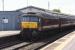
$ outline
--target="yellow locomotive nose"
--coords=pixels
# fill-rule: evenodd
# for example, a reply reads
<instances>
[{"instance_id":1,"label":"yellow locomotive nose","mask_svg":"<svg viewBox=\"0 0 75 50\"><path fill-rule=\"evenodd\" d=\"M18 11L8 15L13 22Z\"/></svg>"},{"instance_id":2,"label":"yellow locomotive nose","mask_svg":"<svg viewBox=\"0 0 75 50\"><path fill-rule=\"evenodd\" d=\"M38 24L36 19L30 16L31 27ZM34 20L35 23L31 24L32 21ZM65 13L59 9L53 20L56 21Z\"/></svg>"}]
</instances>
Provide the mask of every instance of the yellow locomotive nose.
<instances>
[{"instance_id":1,"label":"yellow locomotive nose","mask_svg":"<svg viewBox=\"0 0 75 50\"><path fill-rule=\"evenodd\" d=\"M24 28L37 28L38 26L37 22L21 22L21 27Z\"/></svg>"}]
</instances>

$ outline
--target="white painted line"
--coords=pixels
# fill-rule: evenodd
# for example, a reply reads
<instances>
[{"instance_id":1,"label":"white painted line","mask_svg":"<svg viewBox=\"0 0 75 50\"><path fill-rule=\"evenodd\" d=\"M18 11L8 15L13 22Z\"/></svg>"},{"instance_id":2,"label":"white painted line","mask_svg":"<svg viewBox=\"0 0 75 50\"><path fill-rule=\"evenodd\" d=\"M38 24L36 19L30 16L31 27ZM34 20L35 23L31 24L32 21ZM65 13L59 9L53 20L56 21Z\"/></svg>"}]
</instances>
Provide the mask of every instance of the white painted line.
<instances>
[{"instance_id":1,"label":"white painted line","mask_svg":"<svg viewBox=\"0 0 75 50\"><path fill-rule=\"evenodd\" d=\"M20 34L20 31L0 31L0 37L12 36L15 35Z\"/></svg>"},{"instance_id":2,"label":"white painted line","mask_svg":"<svg viewBox=\"0 0 75 50\"><path fill-rule=\"evenodd\" d=\"M24 42L19 44L6 48L0 50L13 50L14 49L22 46L28 44L27 42Z\"/></svg>"}]
</instances>

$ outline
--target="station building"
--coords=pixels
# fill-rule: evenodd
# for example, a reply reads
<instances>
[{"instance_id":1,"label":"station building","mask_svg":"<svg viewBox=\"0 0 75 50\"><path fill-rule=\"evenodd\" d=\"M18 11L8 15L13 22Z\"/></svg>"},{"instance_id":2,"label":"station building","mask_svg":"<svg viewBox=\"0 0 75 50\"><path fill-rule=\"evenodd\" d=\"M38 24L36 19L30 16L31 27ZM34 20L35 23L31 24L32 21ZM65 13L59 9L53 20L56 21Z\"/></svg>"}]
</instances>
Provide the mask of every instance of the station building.
<instances>
[{"instance_id":1,"label":"station building","mask_svg":"<svg viewBox=\"0 0 75 50\"><path fill-rule=\"evenodd\" d=\"M4 31L9 30L20 30L21 28L21 24L20 26L21 21L20 21L22 17L21 16L21 15L26 13L29 12L47 12L49 11L41 8L40 8L32 6L29 6L27 7L13 11L0 11L0 31L2 31L6 30Z\"/></svg>"}]
</instances>

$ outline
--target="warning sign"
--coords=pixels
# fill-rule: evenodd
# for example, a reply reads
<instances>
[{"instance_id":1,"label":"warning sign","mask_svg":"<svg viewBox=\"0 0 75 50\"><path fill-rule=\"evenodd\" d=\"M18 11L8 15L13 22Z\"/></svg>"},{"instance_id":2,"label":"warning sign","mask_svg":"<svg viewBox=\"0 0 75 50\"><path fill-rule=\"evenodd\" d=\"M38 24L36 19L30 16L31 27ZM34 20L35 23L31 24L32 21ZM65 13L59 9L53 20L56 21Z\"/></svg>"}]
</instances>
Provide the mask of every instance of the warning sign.
<instances>
[{"instance_id":1,"label":"warning sign","mask_svg":"<svg viewBox=\"0 0 75 50\"><path fill-rule=\"evenodd\" d=\"M3 23L8 23L8 19L3 19L3 21L2 19Z\"/></svg>"}]
</instances>

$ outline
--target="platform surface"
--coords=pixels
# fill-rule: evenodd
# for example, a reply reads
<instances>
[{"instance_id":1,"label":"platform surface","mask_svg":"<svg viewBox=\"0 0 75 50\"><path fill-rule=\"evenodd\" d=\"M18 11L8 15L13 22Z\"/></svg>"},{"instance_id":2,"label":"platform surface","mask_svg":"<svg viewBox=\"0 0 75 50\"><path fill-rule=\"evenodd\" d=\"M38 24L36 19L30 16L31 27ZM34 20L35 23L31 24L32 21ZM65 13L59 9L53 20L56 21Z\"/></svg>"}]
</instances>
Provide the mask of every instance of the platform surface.
<instances>
[{"instance_id":1,"label":"platform surface","mask_svg":"<svg viewBox=\"0 0 75 50\"><path fill-rule=\"evenodd\" d=\"M46 46L40 49L41 50L75 50L75 31L72 32L59 39L50 44L49 44Z\"/></svg>"},{"instance_id":2,"label":"platform surface","mask_svg":"<svg viewBox=\"0 0 75 50\"><path fill-rule=\"evenodd\" d=\"M75 37L69 44L65 46L62 50L75 50Z\"/></svg>"},{"instance_id":3,"label":"platform surface","mask_svg":"<svg viewBox=\"0 0 75 50\"><path fill-rule=\"evenodd\" d=\"M0 37L12 36L15 35L20 34L20 30L16 30L18 31L0 31Z\"/></svg>"}]
</instances>

